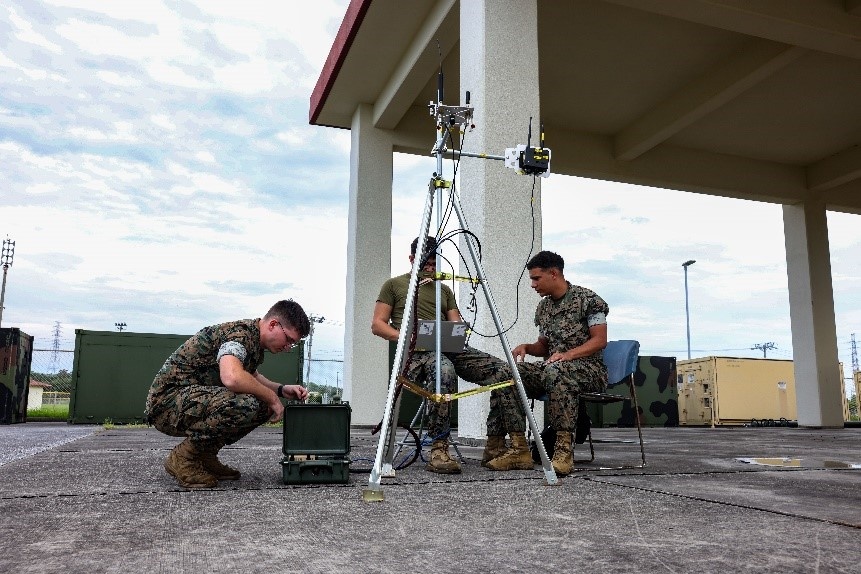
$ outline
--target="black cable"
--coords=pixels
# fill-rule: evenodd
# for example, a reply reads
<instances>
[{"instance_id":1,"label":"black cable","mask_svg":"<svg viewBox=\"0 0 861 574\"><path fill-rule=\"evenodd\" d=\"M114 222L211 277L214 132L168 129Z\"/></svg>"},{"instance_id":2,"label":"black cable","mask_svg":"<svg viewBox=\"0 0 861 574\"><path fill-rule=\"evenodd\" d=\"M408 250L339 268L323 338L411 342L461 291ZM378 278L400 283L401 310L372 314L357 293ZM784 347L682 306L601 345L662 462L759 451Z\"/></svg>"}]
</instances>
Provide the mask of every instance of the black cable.
<instances>
[{"instance_id":1,"label":"black cable","mask_svg":"<svg viewBox=\"0 0 861 574\"><path fill-rule=\"evenodd\" d=\"M422 442L414 429L405 423L398 423L395 427L405 430L410 440L410 445L399 445L413 449L408 452L406 458L392 461L394 470L400 470L409 466L418 459L421 454ZM350 468L349 473L370 473L373 468ZM351 459L351 463L355 461L364 460L370 460L363 458ZM378 426L375 430L372 430L372 435L380 431Z\"/></svg>"},{"instance_id":2,"label":"black cable","mask_svg":"<svg viewBox=\"0 0 861 574\"><path fill-rule=\"evenodd\" d=\"M516 325L519 317L519 288L526 270L526 266L531 258L533 253L535 242L535 232L536 226L534 206L535 204L535 191L537 180L537 176L533 174L533 182L530 195L530 204L532 224L531 235L531 240L529 252L518 279L515 290L515 318L512 324L495 334L483 334L477 331L473 330L478 336L486 338L496 337L509 331Z\"/></svg>"}]
</instances>

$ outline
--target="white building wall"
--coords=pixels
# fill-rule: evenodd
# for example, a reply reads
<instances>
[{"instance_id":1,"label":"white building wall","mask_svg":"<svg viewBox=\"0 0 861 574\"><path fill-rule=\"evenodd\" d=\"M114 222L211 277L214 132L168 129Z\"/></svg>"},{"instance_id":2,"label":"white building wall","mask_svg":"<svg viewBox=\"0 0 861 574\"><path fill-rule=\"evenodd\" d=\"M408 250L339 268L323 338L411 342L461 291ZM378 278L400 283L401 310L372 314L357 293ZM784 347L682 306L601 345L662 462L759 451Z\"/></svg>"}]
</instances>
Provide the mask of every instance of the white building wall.
<instances>
[{"instance_id":1,"label":"white building wall","mask_svg":"<svg viewBox=\"0 0 861 574\"><path fill-rule=\"evenodd\" d=\"M475 108L475 130L467 134L464 151L502 155L507 148L526 143L530 117L534 123L532 145L537 145L540 131L540 118L538 82L537 11L536 0L470 0L461 2L460 87L462 104L465 91L471 91L471 103ZM518 283L528 257L541 249L540 178L518 175L499 161L465 158L461 160L458 189L470 231L477 235L482 244L482 264L504 328L515 326L506 333L510 349L520 343L536 341L537 332L532 320L538 297L531 288L528 276ZM490 394L482 393L459 401L459 437L484 439ZM479 294L479 313L474 327L479 333L493 334L497 331L483 295ZM477 348L501 357L503 348L498 337L484 339L473 335L469 342ZM460 292L460 302L464 301L469 287L463 286ZM461 381L461 390L475 387Z\"/></svg>"}]
</instances>

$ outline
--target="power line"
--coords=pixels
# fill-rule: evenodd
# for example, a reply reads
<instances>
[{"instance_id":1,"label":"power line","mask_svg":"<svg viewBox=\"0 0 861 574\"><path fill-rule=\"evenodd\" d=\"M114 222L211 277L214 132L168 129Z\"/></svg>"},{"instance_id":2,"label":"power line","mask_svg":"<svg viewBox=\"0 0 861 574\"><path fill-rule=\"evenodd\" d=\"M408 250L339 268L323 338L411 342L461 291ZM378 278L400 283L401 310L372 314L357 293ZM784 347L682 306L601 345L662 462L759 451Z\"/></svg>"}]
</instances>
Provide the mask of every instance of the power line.
<instances>
[{"instance_id":1,"label":"power line","mask_svg":"<svg viewBox=\"0 0 861 574\"><path fill-rule=\"evenodd\" d=\"M770 349L776 349L775 343L771 342L767 342L760 344L756 344L749 350L763 350L763 358L767 358L767 351Z\"/></svg>"}]
</instances>

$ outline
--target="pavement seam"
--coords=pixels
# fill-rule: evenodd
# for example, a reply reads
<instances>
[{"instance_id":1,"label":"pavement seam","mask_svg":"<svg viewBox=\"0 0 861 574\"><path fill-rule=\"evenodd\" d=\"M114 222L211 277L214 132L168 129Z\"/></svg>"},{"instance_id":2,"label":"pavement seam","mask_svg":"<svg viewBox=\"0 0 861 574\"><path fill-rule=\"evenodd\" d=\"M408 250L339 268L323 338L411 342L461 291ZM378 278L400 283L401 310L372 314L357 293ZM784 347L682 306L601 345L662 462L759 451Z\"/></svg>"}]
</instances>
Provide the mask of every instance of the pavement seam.
<instances>
[{"instance_id":1,"label":"pavement seam","mask_svg":"<svg viewBox=\"0 0 861 574\"><path fill-rule=\"evenodd\" d=\"M815 517L794 513L758 507L746 504L737 503L677 493L634 485L624 484L610 480L601 480L602 477L580 477L581 479L597 483L616 486L623 488L656 494L726 506L778 515L793 518L802 519L861 530L861 525L834 520ZM703 473L663 473L663 475L679 476L694 475L723 474L729 473L705 472ZM753 471L738 471L729 474L736 474ZM817 469L809 469L816 471Z\"/></svg>"}]
</instances>

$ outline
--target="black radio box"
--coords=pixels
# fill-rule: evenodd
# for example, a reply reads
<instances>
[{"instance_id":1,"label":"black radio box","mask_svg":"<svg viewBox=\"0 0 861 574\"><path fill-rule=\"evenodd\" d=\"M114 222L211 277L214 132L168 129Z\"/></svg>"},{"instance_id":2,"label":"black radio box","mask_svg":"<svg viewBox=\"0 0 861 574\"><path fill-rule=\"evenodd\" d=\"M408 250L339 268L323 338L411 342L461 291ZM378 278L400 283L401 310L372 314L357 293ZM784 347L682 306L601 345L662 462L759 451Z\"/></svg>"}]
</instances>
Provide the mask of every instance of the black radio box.
<instances>
[{"instance_id":1,"label":"black radio box","mask_svg":"<svg viewBox=\"0 0 861 574\"><path fill-rule=\"evenodd\" d=\"M347 483L349 479L350 426L351 408L348 403L326 404L297 404L285 405L283 421L283 434L282 459L283 483L291 484Z\"/></svg>"}]
</instances>

